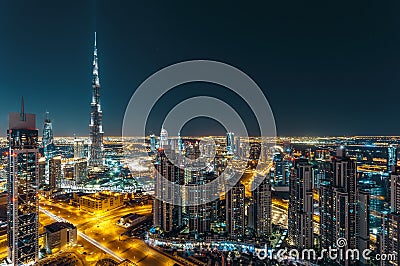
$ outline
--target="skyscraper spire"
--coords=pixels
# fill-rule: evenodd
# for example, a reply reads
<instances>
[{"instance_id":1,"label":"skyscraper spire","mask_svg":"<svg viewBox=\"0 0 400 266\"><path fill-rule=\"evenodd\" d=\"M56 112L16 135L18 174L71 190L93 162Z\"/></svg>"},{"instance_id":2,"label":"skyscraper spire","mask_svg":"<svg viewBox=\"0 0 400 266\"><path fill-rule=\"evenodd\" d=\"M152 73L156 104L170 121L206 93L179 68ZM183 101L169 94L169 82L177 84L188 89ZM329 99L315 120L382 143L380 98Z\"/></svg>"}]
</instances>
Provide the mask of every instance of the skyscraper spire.
<instances>
[{"instance_id":1,"label":"skyscraper spire","mask_svg":"<svg viewBox=\"0 0 400 266\"><path fill-rule=\"evenodd\" d=\"M98 65L97 48L97 36L95 31L94 46L94 53L93 51L94 56L93 63L93 85L98 86L100 86L99 82L98 71Z\"/></svg>"},{"instance_id":2,"label":"skyscraper spire","mask_svg":"<svg viewBox=\"0 0 400 266\"><path fill-rule=\"evenodd\" d=\"M45 122L50 122L49 113L47 110L45 113L44 122L47 123Z\"/></svg>"},{"instance_id":3,"label":"skyscraper spire","mask_svg":"<svg viewBox=\"0 0 400 266\"><path fill-rule=\"evenodd\" d=\"M24 98L22 95L21 106L20 119L21 121L25 121L26 119L24 108Z\"/></svg>"},{"instance_id":4,"label":"skyscraper spire","mask_svg":"<svg viewBox=\"0 0 400 266\"><path fill-rule=\"evenodd\" d=\"M91 110L90 133L90 137L91 143L89 157L89 165L94 166L101 166L103 157L102 153L103 151L103 140L102 117L102 113L100 99L100 87L98 71L98 66L97 43L97 36L95 31L94 48L93 56L94 54L93 65L93 70L92 93Z\"/></svg>"}]
</instances>

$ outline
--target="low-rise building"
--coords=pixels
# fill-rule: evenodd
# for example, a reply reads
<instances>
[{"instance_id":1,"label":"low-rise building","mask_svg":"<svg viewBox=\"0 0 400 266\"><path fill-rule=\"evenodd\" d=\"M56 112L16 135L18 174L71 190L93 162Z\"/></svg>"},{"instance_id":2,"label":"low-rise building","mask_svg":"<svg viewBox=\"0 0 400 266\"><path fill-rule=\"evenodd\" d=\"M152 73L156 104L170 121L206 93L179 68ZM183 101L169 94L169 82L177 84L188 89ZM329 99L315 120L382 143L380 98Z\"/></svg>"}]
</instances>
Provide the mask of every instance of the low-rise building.
<instances>
[{"instance_id":1,"label":"low-rise building","mask_svg":"<svg viewBox=\"0 0 400 266\"><path fill-rule=\"evenodd\" d=\"M148 217L143 215L131 213L121 217L118 223L120 225L125 226L123 227L128 227L136 225L146 220Z\"/></svg>"},{"instance_id":2,"label":"low-rise building","mask_svg":"<svg viewBox=\"0 0 400 266\"><path fill-rule=\"evenodd\" d=\"M46 249L49 254L53 249L57 249L62 250L68 245L77 244L77 227L72 224L64 222L56 222L49 225L45 226L46 244Z\"/></svg>"},{"instance_id":3,"label":"low-rise building","mask_svg":"<svg viewBox=\"0 0 400 266\"><path fill-rule=\"evenodd\" d=\"M83 196L76 196L79 203L80 209L91 213L103 212L111 210L123 206L124 202L124 195L120 193L111 192L107 191L103 191L98 193L82 195Z\"/></svg>"}]
</instances>

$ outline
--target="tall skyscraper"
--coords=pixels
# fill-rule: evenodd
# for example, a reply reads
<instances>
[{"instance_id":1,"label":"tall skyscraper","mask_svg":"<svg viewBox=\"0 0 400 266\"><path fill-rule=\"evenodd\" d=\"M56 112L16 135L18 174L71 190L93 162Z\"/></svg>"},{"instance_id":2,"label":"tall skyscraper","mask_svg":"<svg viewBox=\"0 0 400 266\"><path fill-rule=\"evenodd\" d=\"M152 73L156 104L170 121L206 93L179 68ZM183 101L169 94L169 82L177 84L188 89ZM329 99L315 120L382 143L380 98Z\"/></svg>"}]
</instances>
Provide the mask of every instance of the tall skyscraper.
<instances>
[{"instance_id":1,"label":"tall skyscraper","mask_svg":"<svg viewBox=\"0 0 400 266\"><path fill-rule=\"evenodd\" d=\"M177 197L176 193L180 191L175 191L173 186L168 185L167 181L182 185L183 183L183 169L176 166L171 162L168 159L163 148L159 148L154 165L155 167L154 173L155 175L155 194L163 194L164 198L169 202L155 198L153 202L153 222L154 226L159 227L162 231L167 232L180 228L182 224L182 207L180 202L176 202ZM165 145L164 148L169 149L169 145Z\"/></svg>"},{"instance_id":2,"label":"tall skyscraper","mask_svg":"<svg viewBox=\"0 0 400 266\"><path fill-rule=\"evenodd\" d=\"M384 222L383 235L381 243L381 254L392 254L396 256L393 260L379 261L381 266L400 266L400 213L389 213L385 218Z\"/></svg>"},{"instance_id":3,"label":"tall skyscraper","mask_svg":"<svg viewBox=\"0 0 400 266\"><path fill-rule=\"evenodd\" d=\"M356 160L347 156L344 146L337 149L336 156L332 158L331 169L328 174L329 176L329 181L325 181L321 184L320 189L321 237L321 248L337 247L336 241L340 238L346 239L347 245L343 248L346 253L348 249L361 249L369 246L369 223L367 218L369 210L368 201L368 195L359 189L356 177L357 165ZM352 261L348 260L337 261L342 265L351 265Z\"/></svg>"},{"instance_id":4,"label":"tall skyscraper","mask_svg":"<svg viewBox=\"0 0 400 266\"><path fill-rule=\"evenodd\" d=\"M262 182L253 192L253 202L249 210L249 216L252 215L253 217L250 227L253 227L255 234L258 239L268 239L272 231L272 223L271 219L272 205L272 194L271 185L269 181L269 178L265 178Z\"/></svg>"},{"instance_id":5,"label":"tall skyscraper","mask_svg":"<svg viewBox=\"0 0 400 266\"><path fill-rule=\"evenodd\" d=\"M9 157L7 188L8 194L7 216L8 222L7 236L8 244L8 261L14 266L37 262L39 253L38 246L38 227L39 223L38 218L39 204L38 200L39 170L38 161L39 157L38 144L38 131L36 128L36 116L33 114L26 114L24 110L24 103L22 98L22 107L20 113L9 113L9 128L7 135L9 146Z\"/></svg>"},{"instance_id":6,"label":"tall skyscraper","mask_svg":"<svg viewBox=\"0 0 400 266\"><path fill-rule=\"evenodd\" d=\"M167 130L163 127L162 128L160 135L159 147L162 148L163 148L167 145L169 145L168 134Z\"/></svg>"},{"instance_id":7,"label":"tall skyscraper","mask_svg":"<svg viewBox=\"0 0 400 266\"><path fill-rule=\"evenodd\" d=\"M227 132L226 137L226 146L227 152L229 155L233 155L235 150L235 145L234 138L235 140L234 133L232 132Z\"/></svg>"},{"instance_id":8,"label":"tall skyscraper","mask_svg":"<svg viewBox=\"0 0 400 266\"><path fill-rule=\"evenodd\" d=\"M321 183L322 183L325 181L326 181L329 171L331 167L330 161L328 161L314 160L313 165L313 175L314 179L313 184L313 188L317 191L319 191Z\"/></svg>"},{"instance_id":9,"label":"tall skyscraper","mask_svg":"<svg viewBox=\"0 0 400 266\"><path fill-rule=\"evenodd\" d=\"M218 221L218 217L215 215L214 210L218 203L219 199L214 201L204 203L200 200L212 197L211 191L206 189L202 189L201 185L202 186L213 181L217 177L212 171L208 171L204 163L198 163L197 167L201 165L202 169L193 169L190 167L186 167L184 170L184 184L189 187L188 191L188 195L189 201L194 202L198 200L199 204L190 206L185 206L183 211L188 221L187 221L189 232L197 236L211 231L211 224Z\"/></svg>"},{"instance_id":10,"label":"tall skyscraper","mask_svg":"<svg viewBox=\"0 0 400 266\"><path fill-rule=\"evenodd\" d=\"M392 173L391 176L391 186L390 190L391 200L391 212L396 213L400 213L400 168L398 167L396 167Z\"/></svg>"},{"instance_id":11,"label":"tall skyscraper","mask_svg":"<svg viewBox=\"0 0 400 266\"><path fill-rule=\"evenodd\" d=\"M392 144L393 145L389 145L387 151L388 156L387 157L387 169L389 173L393 170L395 169L391 169L397 165L397 146Z\"/></svg>"},{"instance_id":12,"label":"tall skyscraper","mask_svg":"<svg viewBox=\"0 0 400 266\"><path fill-rule=\"evenodd\" d=\"M49 173L49 161L54 155L55 151L55 147L53 133L52 123L49 117L49 112L46 112L44 121L42 139L42 143L43 153L45 157L45 168L44 177L46 178L41 178L41 181L45 180L43 179L48 179ZM41 186L44 183L40 182Z\"/></svg>"},{"instance_id":13,"label":"tall skyscraper","mask_svg":"<svg viewBox=\"0 0 400 266\"><path fill-rule=\"evenodd\" d=\"M370 249L370 194L368 191L359 189L357 195L357 199L358 201L356 207L356 220L357 248L362 251L365 250ZM362 257L361 256L360 261L363 265L369 265L369 262Z\"/></svg>"},{"instance_id":14,"label":"tall skyscraper","mask_svg":"<svg viewBox=\"0 0 400 266\"><path fill-rule=\"evenodd\" d=\"M225 196L226 204L226 225L227 231L231 239L239 240L243 238L245 231L245 187L240 181L235 185L227 192Z\"/></svg>"},{"instance_id":15,"label":"tall skyscraper","mask_svg":"<svg viewBox=\"0 0 400 266\"><path fill-rule=\"evenodd\" d=\"M234 148L234 152L237 157L239 157L241 153L240 148L241 150L240 137L238 136L236 136L235 141Z\"/></svg>"},{"instance_id":16,"label":"tall skyscraper","mask_svg":"<svg viewBox=\"0 0 400 266\"><path fill-rule=\"evenodd\" d=\"M288 161L284 160L281 160L274 163L274 166L275 167L271 168L271 175L273 175L273 181L275 186L288 186L289 184L290 170L290 166Z\"/></svg>"},{"instance_id":17,"label":"tall skyscraper","mask_svg":"<svg viewBox=\"0 0 400 266\"><path fill-rule=\"evenodd\" d=\"M157 142L155 134L151 134L150 137L150 150L152 153L156 153L157 147Z\"/></svg>"},{"instance_id":18,"label":"tall skyscraper","mask_svg":"<svg viewBox=\"0 0 400 266\"><path fill-rule=\"evenodd\" d=\"M290 244L302 250L305 249L313 248L314 244L313 237L313 231L314 227L313 222L314 207L313 202L313 171L312 166L307 159L297 159L294 163L291 173L289 185L289 190L288 233Z\"/></svg>"},{"instance_id":19,"label":"tall skyscraper","mask_svg":"<svg viewBox=\"0 0 400 266\"><path fill-rule=\"evenodd\" d=\"M93 69L92 94L91 109L90 133L90 142L89 165L96 167L103 165L103 134L104 134L102 126L102 113L100 99L100 86L98 68L97 43L96 45L96 32L95 34L94 50Z\"/></svg>"},{"instance_id":20,"label":"tall skyscraper","mask_svg":"<svg viewBox=\"0 0 400 266\"><path fill-rule=\"evenodd\" d=\"M46 112L45 115L44 125L43 130L42 145L44 152L45 158L46 156L47 161L53 156L54 148L54 141L53 132L52 123L49 117L49 112Z\"/></svg>"},{"instance_id":21,"label":"tall skyscraper","mask_svg":"<svg viewBox=\"0 0 400 266\"><path fill-rule=\"evenodd\" d=\"M381 240L381 254L395 254L396 258L393 260L381 261L382 266L400 266L400 168L395 166L391 175L391 211L384 219L382 235Z\"/></svg>"},{"instance_id":22,"label":"tall skyscraper","mask_svg":"<svg viewBox=\"0 0 400 266\"><path fill-rule=\"evenodd\" d=\"M84 141L81 139L74 139L74 159L80 159L85 157L85 150Z\"/></svg>"},{"instance_id":23,"label":"tall skyscraper","mask_svg":"<svg viewBox=\"0 0 400 266\"><path fill-rule=\"evenodd\" d=\"M55 189L60 187L61 181L61 156L57 156L52 158L51 158L49 162L49 184L51 189Z\"/></svg>"},{"instance_id":24,"label":"tall skyscraper","mask_svg":"<svg viewBox=\"0 0 400 266\"><path fill-rule=\"evenodd\" d=\"M46 176L45 171L46 173L46 166L47 164L46 159L45 157L41 157L38 161L39 171L39 185L42 186L46 184Z\"/></svg>"},{"instance_id":25,"label":"tall skyscraper","mask_svg":"<svg viewBox=\"0 0 400 266\"><path fill-rule=\"evenodd\" d=\"M178 153L181 154L182 154L185 148L184 145L183 141L181 137L180 132L178 132L178 144L177 142L178 148Z\"/></svg>"},{"instance_id":26,"label":"tall skyscraper","mask_svg":"<svg viewBox=\"0 0 400 266\"><path fill-rule=\"evenodd\" d=\"M82 159L75 160L74 167L74 177L76 184L81 184L87 177L87 160L84 158L80 158Z\"/></svg>"}]
</instances>

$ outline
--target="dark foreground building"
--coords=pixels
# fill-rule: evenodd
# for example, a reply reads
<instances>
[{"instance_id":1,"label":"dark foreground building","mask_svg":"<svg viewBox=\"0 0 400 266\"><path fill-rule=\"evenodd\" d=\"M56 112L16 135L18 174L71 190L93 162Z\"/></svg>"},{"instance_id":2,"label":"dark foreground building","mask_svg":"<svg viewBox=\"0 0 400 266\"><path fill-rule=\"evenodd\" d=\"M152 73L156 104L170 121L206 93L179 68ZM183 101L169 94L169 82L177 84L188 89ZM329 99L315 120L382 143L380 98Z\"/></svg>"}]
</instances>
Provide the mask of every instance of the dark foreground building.
<instances>
[{"instance_id":1,"label":"dark foreground building","mask_svg":"<svg viewBox=\"0 0 400 266\"><path fill-rule=\"evenodd\" d=\"M7 183L8 197L7 213L8 225L7 240L8 238L8 261L14 265L22 265L38 261L38 210L39 206L38 197L39 175L38 156L39 158L38 143L38 131L36 128L36 118L34 114L26 114L24 110L24 103L22 98L22 107L20 113L10 113L9 118L9 128L7 134L9 145L8 157L9 161L8 168L8 179Z\"/></svg>"}]
</instances>

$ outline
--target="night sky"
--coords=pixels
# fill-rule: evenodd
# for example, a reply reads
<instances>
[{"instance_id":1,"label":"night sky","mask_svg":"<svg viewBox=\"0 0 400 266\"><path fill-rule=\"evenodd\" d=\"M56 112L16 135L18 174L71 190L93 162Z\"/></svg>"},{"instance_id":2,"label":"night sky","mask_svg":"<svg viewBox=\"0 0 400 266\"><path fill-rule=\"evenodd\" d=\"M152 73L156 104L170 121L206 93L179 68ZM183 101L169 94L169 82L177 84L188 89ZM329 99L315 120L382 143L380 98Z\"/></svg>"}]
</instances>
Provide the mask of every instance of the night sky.
<instances>
[{"instance_id":1,"label":"night sky","mask_svg":"<svg viewBox=\"0 0 400 266\"><path fill-rule=\"evenodd\" d=\"M19 111L21 95L25 97L25 111L37 114L37 126L41 130L45 111L50 111L55 136L88 136L88 131L91 94L93 35L97 30L100 80L102 88L102 104L105 135L120 135L124 110L133 92L150 75L166 66L186 60L207 59L225 62L238 68L252 77L263 90L274 112L278 134L282 136L305 135L400 135L400 123L396 120L400 94L400 1L240 1L234 3L226 1L71 1L0 1L0 127L1 137L6 135L8 112ZM221 87L196 83L181 87L162 98L152 113L154 121L163 117L169 109L187 96L206 94L234 103L244 119L252 119L246 107ZM199 119L187 125L184 134L217 134L222 132L219 126L207 120ZM159 129L154 122L154 132Z\"/></svg>"}]
</instances>

